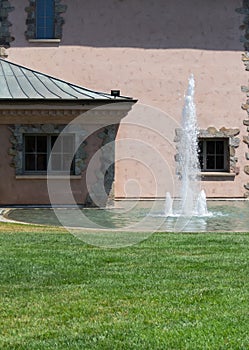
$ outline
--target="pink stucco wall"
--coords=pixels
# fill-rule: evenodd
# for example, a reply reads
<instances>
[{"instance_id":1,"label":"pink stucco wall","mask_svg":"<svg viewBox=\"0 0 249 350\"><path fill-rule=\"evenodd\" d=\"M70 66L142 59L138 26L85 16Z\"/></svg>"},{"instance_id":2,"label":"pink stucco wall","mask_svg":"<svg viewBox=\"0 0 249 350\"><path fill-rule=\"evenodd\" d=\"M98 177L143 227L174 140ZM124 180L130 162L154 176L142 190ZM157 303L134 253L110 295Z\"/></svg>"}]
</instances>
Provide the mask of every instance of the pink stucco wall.
<instances>
[{"instance_id":1,"label":"pink stucco wall","mask_svg":"<svg viewBox=\"0 0 249 350\"><path fill-rule=\"evenodd\" d=\"M245 97L240 90L241 85L246 85L248 78L241 61L242 46L239 27L243 18L234 11L243 4L241 0L220 0L215 2L192 0L187 1L161 0L106 0L104 6L98 1L66 0L62 2L68 5L68 9L64 16L63 38L60 44L28 43L24 36L26 15L24 9L28 1L12 0L15 10L10 15L10 20L13 24L11 30L15 40L8 52L10 60L89 88L108 92L112 89L121 89L121 93L138 99L140 104L149 106L149 110L160 110L178 123L181 118L184 96L189 75L193 73L196 80L196 101L199 127L204 128L214 126L218 129L224 126L230 128L240 128L240 139L246 134L246 127L242 124L246 116L241 107ZM125 197L125 185L133 178L140 183L142 197L164 196L166 190L171 190L172 183L162 183L156 179L159 188L157 192L151 184L155 181L153 172L160 172L164 175L165 169L160 168L160 163L151 165L152 169L145 170L144 166L133 160L117 162L115 188L117 197ZM247 147L242 141L236 152L240 173L231 181L214 181L202 182L209 197L242 197L245 191L244 186L249 177L242 170L246 163L245 154ZM123 140L132 137L136 139L150 141L163 155L169 164L170 174L174 173L174 152L160 136L151 135L150 131L133 127L132 133L125 124L121 125L117 138ZM124 145L116 144L117 158L124 157ZM140 145L133 145L133 158L138 157ZM136 123L136 113L132 112L127 118ZM128 196L133 195L132 185ZM164 130L165 125L157 128ZM153 122L157 125L156 116ZM170 142L174 142L172 134Z\"/></svg>"}]
</instances>

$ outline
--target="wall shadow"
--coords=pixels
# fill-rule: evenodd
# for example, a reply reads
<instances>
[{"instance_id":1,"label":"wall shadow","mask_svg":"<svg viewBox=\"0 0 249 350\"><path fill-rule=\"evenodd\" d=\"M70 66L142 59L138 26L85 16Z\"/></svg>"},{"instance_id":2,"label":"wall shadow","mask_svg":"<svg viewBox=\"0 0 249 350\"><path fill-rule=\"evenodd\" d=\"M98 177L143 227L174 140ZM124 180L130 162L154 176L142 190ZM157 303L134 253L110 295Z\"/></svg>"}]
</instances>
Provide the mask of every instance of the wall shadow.
<instances>
[{"instance_id":1,"label":"wall shadow","mask_svg":"<svg viewBox=\"0 0 249 350\"><path fill-rule=\"evenodd\" d=\"M63 28L63 36L60 45L100 47L126 47L150 49L180 49L231 50L243 51L243 44L239 41L243 33L239 28L243 21L244 16L234 11L242 6L242 0L132 0L93 0L89 1L83 0L62 0L62 4L67 6L67 11L61 15L65 21ZM24 34L27 29L26 23L27 15L25 11L28 1L11 0L15 10L10 12L9 20L12 24L11 35L16 39L11 43L11 47L28 47L41 46L41 44L32 44L27 41Z\"/></svg>"},{"instance_id":2,"label":"wall shadow","mask_svg":"<svg viewBox=\"0 0 249 350\"><path fill-rule=\"evenodd\" d=\"M243 50L243 46L240 42L241 33L239 27L244 17L235 12L236 8L241 7L242 0L177 0L155 0L106 0L102 3L98 0L84 1L80 0L68 1L68 9L65 15L65 21L62 45L78 45L98 47L129 47L149 49L166 49L182 48L216 50Z\"/></svg>"}]
</instances>

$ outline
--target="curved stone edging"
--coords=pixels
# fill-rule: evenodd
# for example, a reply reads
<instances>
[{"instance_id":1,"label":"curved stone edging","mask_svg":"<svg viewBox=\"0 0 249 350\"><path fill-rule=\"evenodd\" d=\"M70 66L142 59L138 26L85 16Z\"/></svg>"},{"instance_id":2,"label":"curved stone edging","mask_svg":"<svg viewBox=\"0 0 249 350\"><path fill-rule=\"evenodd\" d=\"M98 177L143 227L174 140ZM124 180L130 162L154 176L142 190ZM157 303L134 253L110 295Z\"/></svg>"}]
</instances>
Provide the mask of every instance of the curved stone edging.
<instances>
[{"instance_id":1,"label":"curved stone edging","mask_svg":"<svg viewBox=\"0 0 249 350\"><path fill-rule=\"evenodd\" d=\"M28 223L29 222L18 221L10 219L8 219L8 213L12 210L10 209L0 209L0 222L9 223L25 225L31 225L44 226L44 225Z\"/></svg>"}]
</instances>

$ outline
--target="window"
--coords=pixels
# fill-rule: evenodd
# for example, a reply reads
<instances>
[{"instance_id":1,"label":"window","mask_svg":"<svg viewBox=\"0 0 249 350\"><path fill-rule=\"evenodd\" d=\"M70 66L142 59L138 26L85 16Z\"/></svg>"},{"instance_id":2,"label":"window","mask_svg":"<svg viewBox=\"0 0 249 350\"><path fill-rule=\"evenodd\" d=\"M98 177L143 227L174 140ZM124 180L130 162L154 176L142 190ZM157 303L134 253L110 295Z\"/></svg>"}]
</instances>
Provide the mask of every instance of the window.
<instances>
[{"instance_id":1,"label":"window","mask_svg":"<svg viewBox=\"0 0 249 350\"><path fill-rule=\"evenodd\" d=\"M48 171L55 172L65 172L69 170L72 175L74 172L74 135L61 135L58 139L58 135L25 135L24 138L25 149L24 156L24 172L27 173L44 173ZM49 158L51 154L51 159L49 164Z\"/></svg>"},{"instance_id":2,"label":"window","mask_svg":"<svg viewBox=\"0 0 249 350\"><path fill-rule=\"evenodd\" d=\"M62 2L65 0L25 0L28 1L28 6L24 9L27 13L27 17L26 22L27 27L25 33L26 39L31 42L42 42L44 41L48 43L60 42L62 38L63 28L65 21L63 17L63 13L65 13L67 9L67 5Z\"/></svg>"},{"instance_id":3,"label":"window","mask_svg":"<svg viewBox=\"0 0 249 350\"><path fill-rule=\"evenodd\" d=\"M199 139L199 159L200 163L201 171L206 172L229 172L229 145L228 138L216 138L214 139Z\"/></svg>"},{"instance_id":4,"label":"window","mask_svg":"<svg viewBox=\"0 0 249 350\"><path fill-rule=\"evenodd\" d=\"M53 39L54 37L55 17L55 13L54 0L36 0L36 38L39 39Z\"/></svg>"}]
</instances>

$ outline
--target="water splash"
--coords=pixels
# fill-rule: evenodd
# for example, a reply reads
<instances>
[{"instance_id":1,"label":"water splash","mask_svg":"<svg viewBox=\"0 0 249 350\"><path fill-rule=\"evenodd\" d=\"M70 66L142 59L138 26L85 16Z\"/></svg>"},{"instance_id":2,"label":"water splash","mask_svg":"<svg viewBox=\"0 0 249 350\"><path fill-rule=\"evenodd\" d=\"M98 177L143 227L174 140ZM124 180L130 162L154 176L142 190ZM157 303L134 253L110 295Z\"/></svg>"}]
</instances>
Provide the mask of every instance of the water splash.
<instances>
[{"instance_id":1,"label":"water splash","mask_svg":"<svg viewBox=\"0 0 249 350\"><path fill-rule=\"evenodd\" d=\"M201 191L198 196L197 201L196 211L197 215L204 216L208 216L209 214L207 208L206 195L204 190L201 190Z\"/></svg>"},{"instance_id":2,"label":"water splash","mask_svg":"<svg viewBox=\"0 0 249 350\"><path fill-rule=\"evenodd\" d=\"M172 200L171 196L169 192L166 193L165 202L165 206L164 215L167 216L173 216L173 198Z\"/></svg>"}]
</instances>

